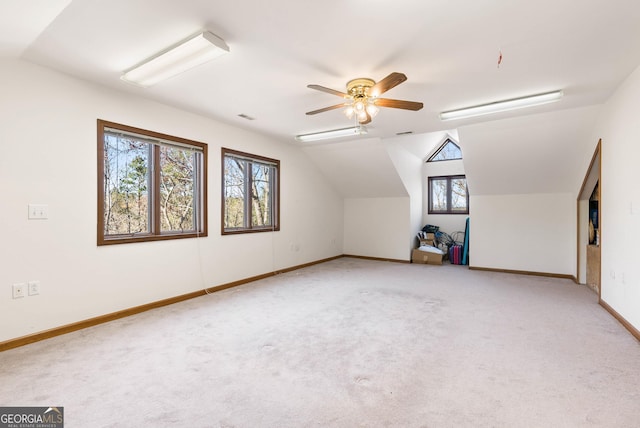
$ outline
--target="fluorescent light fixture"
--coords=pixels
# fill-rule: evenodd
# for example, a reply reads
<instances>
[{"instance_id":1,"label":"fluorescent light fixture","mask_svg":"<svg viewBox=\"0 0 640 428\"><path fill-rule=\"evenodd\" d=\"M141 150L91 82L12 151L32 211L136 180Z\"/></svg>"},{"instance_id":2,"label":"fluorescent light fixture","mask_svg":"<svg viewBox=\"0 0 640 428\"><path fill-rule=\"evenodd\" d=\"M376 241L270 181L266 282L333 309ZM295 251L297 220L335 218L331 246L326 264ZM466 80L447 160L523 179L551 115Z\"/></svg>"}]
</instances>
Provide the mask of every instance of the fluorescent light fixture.
<instances>
[{"instance_id":1,"label":"fluorescent light fixture","mask_svg":"<svg viewBox=\"0 0 640 428\"><path fill-rule=\"evenodd\" d=\"M564 93L560 90L551 92L494 102L486 104L465 108L443 112L440 113L440 119L444 121L473 117L500 112L544 104L560 100Z\"/></svg>"},{"instance_id":2,"label":"fluorescent light fixture","mask_svg":"<svg viewBox=\"0 0 640 428\"><path fill-rule=\"evenodd\" d=\"M295 137L297 141L305 142L329 139L342 137L360 135L367 134L367 129L363 126L355 126L353 127L333 130L307 134L299 135Z\"/></svg>"},{"instance_id":3,"label":"fluorescent light fixture","mask_svg":"<svg viewBox=\"0 0 640 428\"><path fill-rule=\"evenodd\" d=\"M124 73L121 78L126 81L144 87L148 87L170 78L229 52L229 48L223 40L210 32L205 31L195 35L186 40L163 51Z\"/></svg>"}]
</instances>

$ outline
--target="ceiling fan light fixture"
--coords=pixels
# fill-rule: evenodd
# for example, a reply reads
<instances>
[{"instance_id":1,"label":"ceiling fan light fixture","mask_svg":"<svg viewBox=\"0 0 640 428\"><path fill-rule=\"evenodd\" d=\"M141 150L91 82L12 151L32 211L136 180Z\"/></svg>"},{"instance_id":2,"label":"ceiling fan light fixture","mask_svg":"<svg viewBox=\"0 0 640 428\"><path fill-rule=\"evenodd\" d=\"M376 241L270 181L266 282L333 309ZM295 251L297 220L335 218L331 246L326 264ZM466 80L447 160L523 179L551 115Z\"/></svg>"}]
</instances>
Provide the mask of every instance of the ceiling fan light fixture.
<instances>
[{"instance_id":1,"label":"ceiling fan light fixture","mask_svg":"<svg viewBox=\"0 0 640 428\"><path fill-rule=\"evenodd\" d=\"M229 48L222 39L208 31L203 31L163 51L128 70L121 76L122 80L144 87L149 87L216 58L229 52Z\"/></svg>"},{"instance_id":2,"label":"ceiling fan light fixture","mask_svg":"<svg viewBox=\"0 0 640 428\"><path fill-rule=\"evenodd\" d=\"M353 127L345 128L314 133L297 135L295 139L302 142L306 142L337 138L351 136L364 135L368 133L366 127L362 126L355 126Z\"/></svg>"},{"instance_id":3,"label":"ceiling fan light fixture","mask_svg":"<svg viewBox=\"0 0 640 428\"><path fill-rule=\"evenodd\" d=\"M367 113L372 117L375 117L379 111L379 108L375 105L373 100L371 99L369 99L366 108Z\"/></svg>"},{"instance_id":4,"label":"ceiling fan light fixture","mask_svg":"<svg viewBox=\"0 0 640 428\"><path fill-rule=\"evenodd\" d=\"M347 92L343 92L322 86L314 84L307 85L308 88L339 96L344 100L342 103L319 109L306 112L306 115L313 115L329 111L336 109L343 108L343 113L350 119L355 116L360 125L365 125L371 122L372 118L378 113L380 107L417 111L423 108L423 103L411 101L383 98L378 98L378 96L393 88L407 79L405 75L397 72L393 72L378 82L368 78L359 78L351 80L347 83Z\"/></svg>"},{"instance_id":5,"label":"ceiling fan light fixture","mask_svg":"<svg viewBox=\"0 0 640 428\"><path fill-rule=\"evenodd\" d=\"M505 100L464 108L442 112L440 114L440 119L443 121L460 119L473 117L518 109L540 105L558 101L562 98L563 94L562 90L543 93Z\"/></svg>"},{"instance_id":6,"label":"ceiling fan light fixture","mask_svg":"<svg viewBox=\"0 0 640 428\"><path fill-rule=\"evenodd\" d=\"M347 118L351 119L354 115L355 111L352 105L347 105L344 111L344 112L347 117Z\"/></svg>"}]
</instances>

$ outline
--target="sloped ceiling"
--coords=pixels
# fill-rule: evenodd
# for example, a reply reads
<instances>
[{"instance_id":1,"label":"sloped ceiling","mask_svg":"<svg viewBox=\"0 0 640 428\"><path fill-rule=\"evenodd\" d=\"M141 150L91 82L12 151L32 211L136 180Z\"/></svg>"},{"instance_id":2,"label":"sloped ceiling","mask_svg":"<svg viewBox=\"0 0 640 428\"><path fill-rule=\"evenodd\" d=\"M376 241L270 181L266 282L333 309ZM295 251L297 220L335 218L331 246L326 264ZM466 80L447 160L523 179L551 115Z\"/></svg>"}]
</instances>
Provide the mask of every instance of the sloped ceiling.
<instances>
[{"instance_id":1,"label":"sloped ceiling","mask_svg":"<svg viewBox=\"0 0 640 428\"><path fill-rule=\"evenodd\" d=\"M421 183L404 183L402 177L410 177L416 174L405 174L398 170L390 156L388 146L392 145L408 153L422 163L429 153L433 152L442 141L448 136L458 139L456 130L420 134L400 136L384 139L373 138L362 140L333 143L321 143L304 147L303 150L331 182L336 190L345 197L400 197L409 195L407 186L413 187ZM421 169L417 169L416 173L421 176Z\"/></svg>"},{"instance_id":2,"label":"sloped ceiling","mask_svg":"<svg viewBox=\"0 0 640 428\"><path fill-rule=\"evenodd\" d=\"M396 145L400 147L425 162L431 153L435 151L442 142L447 138L452 138L456 141L458 141L458 134L456 129L426 133L400 136L384 139L384 143Z\"/></svg>"},{"instance_id":3,"label":"sloped ceiling","mask_svg":"<svg viewBox=\"0 0 640 428\"><path fill-rule=\"evenodd\" d=\"M33 43L43 30L47 28L55 19L71 2L71 0L4 0L0 5L0 57L15 57L20 56L27 47Z\"/></svg>"},{"instance_id":4,"label":"sloped ceiling","mask_svg":"<svg viewBox=\"0 0 640 428\"><path fill-rule=\"evenodd\" d=\"M580 183L585 174L583 161L586 154L591 154L597 142L592 133L600 107L594 106L487 122L459 128L460 145L462 149L470 194L476 195L579 192Z\"/></svg>"},{"instance_id":5,"label":"sloped ceiling","mask_svg":"<svg viewBox=\"0 0 640 428\"><path fill-rule=\"evenodd\" d=\"M310 145L302 149L324 174L338 192L346 198L389 197L409 196L394 166L382 141L377 138L373 138L342 143Z\"/></svg>"}]
</instances>

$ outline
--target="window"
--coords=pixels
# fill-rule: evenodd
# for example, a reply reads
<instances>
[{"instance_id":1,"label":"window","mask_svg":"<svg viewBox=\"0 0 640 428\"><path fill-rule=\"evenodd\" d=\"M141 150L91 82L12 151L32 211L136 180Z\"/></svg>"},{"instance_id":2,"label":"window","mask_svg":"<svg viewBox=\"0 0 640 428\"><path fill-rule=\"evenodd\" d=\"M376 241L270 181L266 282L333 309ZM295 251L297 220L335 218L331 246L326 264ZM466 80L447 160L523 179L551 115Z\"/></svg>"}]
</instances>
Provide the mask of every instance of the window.
<instances>
[{"instance_id":1,"label":"window","mask_svg":"<svg viewBox=\"0 0 640 428\"><path fill-rule=\"evenodd\" d=\"M280 162L276 160L222 148L222 183L223 187L222 198L222 234L227 234L272 231L279 230L279 178Z\"/></svg>"},{"instance_id":2,"label":"window","mask_svg":"<svg viewBox=\"0 0 640 428\"><path fill-rule=\"evenodd\" d=\"M206 236L207 232L206 175L207 167L207 144L109 122L98 120L98 245L114 244Z\"/></svg>"},{"instance_id":3,"label":"window","mask_svg":"<svg viewBox=\"0 0 640 428\"><path fill-rule=\"evenodd\" d=\"M429 187L429 205L428 214L468 214L469 197L465 175L456 175L458 176L429 177L428 181Z\"/></svg>"},{"instance_id":4,"label":"window","mask_svg":"<svg viewBox=\"0 0 640 428\"><path fill-rule=\"evenodd\" d=\"M440 147L426 162L432 162L448 160L462 159L462 153L460 147L449 138L447 138L440 146Z\"/></svg>"}]
</instances>

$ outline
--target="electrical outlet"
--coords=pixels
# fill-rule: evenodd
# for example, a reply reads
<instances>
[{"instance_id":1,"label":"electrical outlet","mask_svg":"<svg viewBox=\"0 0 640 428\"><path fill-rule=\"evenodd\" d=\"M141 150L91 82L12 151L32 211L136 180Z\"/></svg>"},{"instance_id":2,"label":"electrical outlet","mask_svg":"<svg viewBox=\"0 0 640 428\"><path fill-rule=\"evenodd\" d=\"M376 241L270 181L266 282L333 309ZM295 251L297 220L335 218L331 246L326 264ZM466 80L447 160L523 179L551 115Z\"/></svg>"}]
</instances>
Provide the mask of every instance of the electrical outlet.
<instances>
[{"instance_id":1,"label":"electrical outlet","mask_svg":"<svg viewBox=\"0 0 640 428\"><path fill-rule=\"evenodd\" d=\"M28 294L29 296L38 295L40 292L40 281L29 281L28 284Z\"/></svg>"},{"instance_id":2,"label":"electrical outlet","mask_svg":"<svg viewBox=\"0 0 640 428\"><path fill-rule=\"evenodd\" d=\"M25 283L15 283L17 284L13 284L13 299L16 299L25 297L26 285Z\"/></svg>"},{"instance_id":3,"label":"electrical outlet","mask_svg":"<svg viewBox=\"0 0 640 428\"><path fill-rule=\"evenodd\" d=\"M28 219L48 219L48 205L44 204L28 204Z\"/></svg>"}]
</instances>

